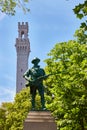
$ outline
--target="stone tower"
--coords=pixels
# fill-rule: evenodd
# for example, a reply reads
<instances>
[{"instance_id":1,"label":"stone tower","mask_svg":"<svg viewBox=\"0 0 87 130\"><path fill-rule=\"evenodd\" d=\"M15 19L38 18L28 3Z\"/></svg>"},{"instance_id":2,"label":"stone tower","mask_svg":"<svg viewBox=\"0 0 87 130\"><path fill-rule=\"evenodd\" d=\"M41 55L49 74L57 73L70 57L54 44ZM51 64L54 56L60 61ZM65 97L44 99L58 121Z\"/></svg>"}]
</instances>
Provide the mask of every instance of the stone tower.
<instances>
[{"instance_id":1,"label":"stone tower","mask_svg":"<svg viewBox=\"0 0 87 130\"><path fill-rule=\"evenodd\" d=\"M16 93L20 92L21 89L25 87L25 79L23 77L24 72L28 69L28 60L30 52L30 44L28 36L28 22L24 23L23 21L22 23L18 22L18 38L16 38L16 44L15 44L17 55L17 68L16 72L17 70L16 75Z\"/></svg>"}]
</instances>

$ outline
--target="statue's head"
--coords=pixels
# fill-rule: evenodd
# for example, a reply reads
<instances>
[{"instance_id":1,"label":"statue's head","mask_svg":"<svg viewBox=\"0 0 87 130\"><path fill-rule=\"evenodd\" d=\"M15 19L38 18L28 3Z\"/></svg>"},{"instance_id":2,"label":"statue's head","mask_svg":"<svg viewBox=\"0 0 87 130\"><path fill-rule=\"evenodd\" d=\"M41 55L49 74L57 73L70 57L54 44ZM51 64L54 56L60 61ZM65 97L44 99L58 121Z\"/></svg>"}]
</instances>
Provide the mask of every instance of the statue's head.
<instances>
[{"instance_id":1,"label":"statue's head","mask_svg":"<svg viewBox=\"0 0 87 130\"><path fill-rule=\"evenodd\" d=\"M40 59L36 57L32 60L33 65L34 64L38 64L40 61Z\"/></svg>"}]
</instances>

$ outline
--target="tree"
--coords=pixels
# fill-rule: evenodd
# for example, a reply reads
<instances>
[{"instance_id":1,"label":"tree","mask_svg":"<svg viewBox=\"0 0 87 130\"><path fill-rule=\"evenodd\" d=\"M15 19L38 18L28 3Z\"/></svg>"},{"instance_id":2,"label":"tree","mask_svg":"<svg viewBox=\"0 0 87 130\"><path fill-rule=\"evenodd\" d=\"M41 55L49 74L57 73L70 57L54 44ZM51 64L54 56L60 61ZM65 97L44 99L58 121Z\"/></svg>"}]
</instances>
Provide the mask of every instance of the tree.
<instances>
[{"instance_id":1,"label":"tree","mask_svg":"<svg viewBox=\"0 0 87 130\"><path fill-rule=\"evenodd\" d=\"M76 38L77 36L77 41L84 44L85 43L86 45L87 41L87 20L85 20L85 17L87 19L86 16L87 18L87 0L85 0L81 5L81 3L75 6L75 8L73 10L75 14L77 17L77 18L81 19L84 18L84 21L85 22L82 22L80 27L77 31L76 29L75 36Z\"/></svg>"},{"instance_id":2,"label":"tree","mask_svg":"<svg viewBox=\"0 0 87 130\"><path fill-rule=\"evenodd\" d=\"M30 96L29 92L29 88L26 88L24 89L19 93L16 94L15 101L12 103L3 103L0 109L0 130L16 130L20 129L18 130L23 130L23 122L27 115L31 107Z\"/></svg>"},{"instance_id":3,"label":"tree","mask_svg":"<svg viewBox=\"0 0 87 130\"><path fill-rule=\"evenodd\" d=\"M8 113L6 117L6 120L5 124L6 130L10 129L11 130L19 130L17 129L22 130L23 130L23 124L24 120L26 117L31 107L30 98L29 99L30 95L29 92L29 88L24 88L23 90L16 94L15 101L13 102L11 107L10 108L9 110L8 108Z\"/></svg>"},{"instance_id":4,"label":"tree","mask_svg":"<svg viewBox=\"0 0 87 130\"><path fill-rule=\"evenodd\" d=\"M16 7L22 8L24 12L29 11L29 7L28 9L26 4L28 4L29 0L21 0L23 1L19 0L0 0L0 8L1 12L5 12L7 14L11 15L15 15L16 11Z\"/></svg>"},{"instance_id":5,"label":"tree","mask_svg":"<svg viewBox=\"0 0 87 130\"><path fill-rule=\"evenodd\" d=\"M0 109L0 130L4 130L5 126L6 116L6 108L5 110L2 106Z\"/></svg>"},{"instance_id":6,"label":"tree","mask_svg":"<svg viewBox=\"0 0 87 130\"><path fill-rule=\"evenodd\" d=\"M81 19L86 16L87 16L87 0L85 0L84 3L76 5L74 9L73 10L77 17L77 18Z\"/></svg>"},{"instance_id":7,"label":"tree","mask_svg":"<svg viewBox=\"0 0 87 130\"><path fill-rule=\"evenodd\" d=\"M82 44L86 44L87 42L87 30L86 32L85 28L80 27L80 28L76 30L74 36L76 39L78 43Z\"/></svg>"},{"instance_id":8,"label":"tree","mask_svg":"<svg viewBox=\"0 0 87 130\"><path fill-rule=\"evenodd\" d=\"M5 127L6 123L6 118L8 114L8 110L9 112L12 105L12 103L8 102L9 103L5 102L5 103L2 103L1 107L0 105L0 130L5 130L6 126Z\"/></svg>"},{"instance_id":9,"label":"tree","mask_svg":"<svg viewBox=\"0 0 87 130\"><path fill-rule=\"evenodd\" d=\"M23 89L18 93L16 94L14 102L10 103L3 103L0 109L0 130L23 130L23 123L27 115L31 108L31 97L30 93L29 88L25 88ZM36 97L36 108L37 110L41 107L40 102L40 97L38 94Z\"/></svg>"},{"instance_id":10,"label":"tree","mask_svg":"<svg viewBox=\"0 0 87 130\"><path fill-rule=\"evenodd\" d=\"M47 103L48 104L47 106L52 112L55 117L59 129L62 130L85 130L85 128L87 124L87 48L86 44L80 44L74 41L68 41L70 42L65 42L56 44L54 48L51 50L49 54L48 53L49 58L44 61L48 64L47 65L45 69L47 73L58 73L53 76L50 76L48 80L45 83L47 87L48 98ZM50 98L52 97L52 94L54 94L54 99Z\"/></svg>"}]
</instances>

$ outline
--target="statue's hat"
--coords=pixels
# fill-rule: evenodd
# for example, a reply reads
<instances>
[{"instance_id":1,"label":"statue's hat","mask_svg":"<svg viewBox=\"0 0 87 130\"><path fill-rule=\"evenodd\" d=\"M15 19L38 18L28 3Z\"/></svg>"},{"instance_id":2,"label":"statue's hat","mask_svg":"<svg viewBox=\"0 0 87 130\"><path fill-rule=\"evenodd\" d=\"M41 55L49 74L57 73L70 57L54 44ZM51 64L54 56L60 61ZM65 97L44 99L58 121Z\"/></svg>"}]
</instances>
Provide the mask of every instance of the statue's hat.
<instances>
[{"instance_id":1,"label":"statue's hat","mask_svg":"<svg viewBox=\"0 0 87 130\"><path fill-rule=\"evenodd\" d=\"M39 63L40 61L40 59L36 57L32 60L33 65L35 63Z\"/></svg>"}]
</instances>

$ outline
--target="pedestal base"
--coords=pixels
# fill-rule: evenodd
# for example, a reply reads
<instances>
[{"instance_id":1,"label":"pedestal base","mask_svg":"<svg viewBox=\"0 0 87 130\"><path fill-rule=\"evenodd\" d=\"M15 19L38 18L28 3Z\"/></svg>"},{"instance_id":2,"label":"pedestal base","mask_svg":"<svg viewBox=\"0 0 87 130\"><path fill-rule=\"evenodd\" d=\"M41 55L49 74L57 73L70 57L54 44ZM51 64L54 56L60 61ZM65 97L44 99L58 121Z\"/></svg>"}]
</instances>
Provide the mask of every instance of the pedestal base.
<instances>
[{"instance_id":1,"label":"pedestal base","mask_svg":"<svg viewBox=\"0 0 87 130\"><path fill-rule=\"evenodd\" d=\"M24 125L24 129L22 130L57 130L57 127L54 119L51 115L50 111L30 111L26 119L25 120Z\"/></svg>"}]
</instances>

